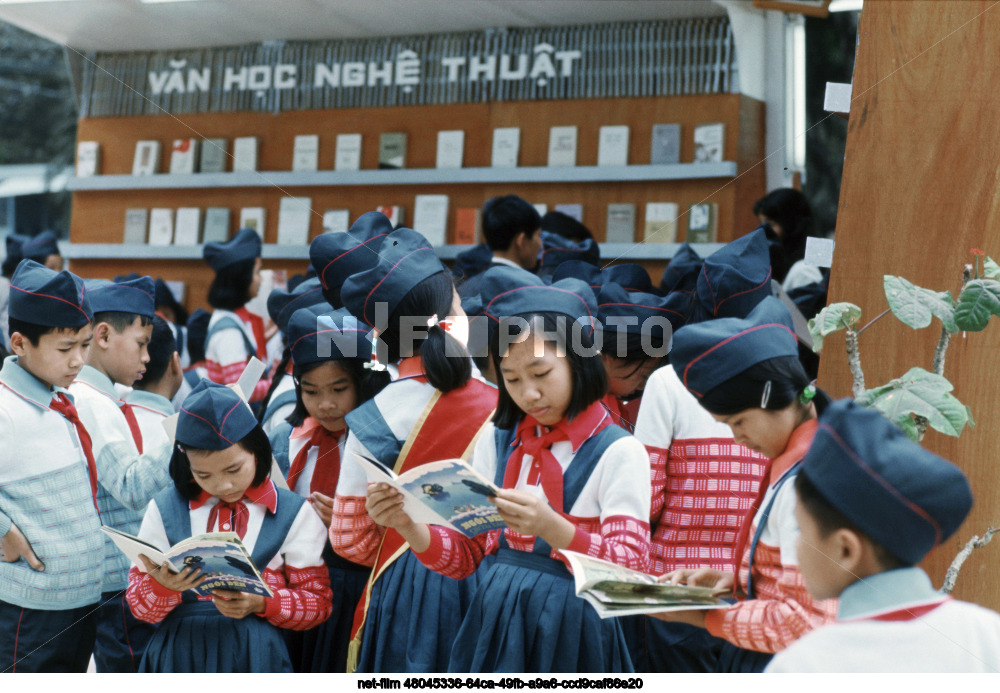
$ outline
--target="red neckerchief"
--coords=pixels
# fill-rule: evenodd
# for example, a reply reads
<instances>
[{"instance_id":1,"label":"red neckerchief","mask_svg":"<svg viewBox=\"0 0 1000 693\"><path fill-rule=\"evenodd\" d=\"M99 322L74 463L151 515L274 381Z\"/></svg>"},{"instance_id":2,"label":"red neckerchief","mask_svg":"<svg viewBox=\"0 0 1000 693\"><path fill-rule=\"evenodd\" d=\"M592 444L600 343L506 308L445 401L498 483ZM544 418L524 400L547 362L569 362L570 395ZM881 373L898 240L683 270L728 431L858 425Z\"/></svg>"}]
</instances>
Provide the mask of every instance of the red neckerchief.
<instances>
[{"instance_id":1,"label":"red neckerchief","mask_svg":"<svg viewBox=\"0 0 1000 693\"><path fill-rule=\"evenodd\" d=\"M293 431L292 437L303 437L310 434L309 439L296 456L290 468L287 478L287 483L290 489L295 490L298 478L305 467L309 451L314 447L318 447L316 465L310 483L310 492L317 491L331 497L335 495L341 463L339 449L339 439L346 429L333 432L328 431L315 419L309 416L302 426Z\"/></svg>"},{"instance_id":2,"label":"red neckerchief","mask_svg":"<svg viewBox=\"0 0 1000 693\"><path fill-rule=\"evenodd\" d=\"M76 408L66 395L62 393L57 393L53 397L49 405L51 409L63 415L75 428L88 465L88 472L94 505L97 510L97 475L96 464L93 452L92 439L80 419Z\"/></svg>"},{"instance_id":3,"label":"red neckerchief","mask_svg":"<svg viewBox=\"0 0 1000 693\"><path fill-rule=\"evenodd\" d=\"M143 453L143 440L141 430L137 420L132 406L126 402L122 401L119 405L122 412L127 422L137 449L140 455Z\"/></svg>"},{"instance_id":4,"label":"red neckerchief","mask_svg":"<svg viewBox=\"0 0 1000 693\"><path fill-rule=\"evenodd\" d=\"M398 379L420 377L425 377L425 369L421 357L418 355L405 358L400 361L397 366L398 374Z\"/></svg>"},{"instance_id":5,"label":"red neckerchief","mask_svg":"<svg viewBox=\"0 0 1000 693\"><path fill-rule=\"evenodd\" d=\"M518 445L508 460L504 476L503 488L514 488L519 478L524 457L530 455L532 465L526 479L528 484L536 485L540 482L550 505L558 511L563 513L563 477L562 468L550 449L554 442L568 439L575 453L583 443L604 428L613 424L601 401L593 403L571 421L565 417L551 428L544 427L532 417L526 415L518 425L513 445Z\"/></svg>"},{"instance_id":6,"label":"red neckerchief","mask_svg":"<svg viewBox=\"0 0 1000 693\"><path fill-rule=\"evenodd\" d=\"M264 323L261 317L248 311L245 307L240 307L233 312L246 324L250 326L255 339L257 352L256 355L262 362L267 363L267 353Z\"/></svg>"},{"instance_id":7,"label":"red neckerchief","mask_svg":"<svg viewBox=\"0 0 1000 693\"><path fill-rule=\"evenodd\" d=\"M734 574L738 577L743 555L747 548L751 529L755 517L761 506L766 493L772 482L777 482L782 476L805 456L817 431L818 419L811 419L799 425L792 433L783 452L770 462L760 484L756 498L744 517L735 545L737 549L733 555L735 567ZM738 583L738 579L734 583L734 587Z\"/></svg>"},{"instance_id":8,"label":"red neckerchief","mask_svg":"<svg viewBox=\"0 0 1000 693\"><path fill-rule=\"evenodd\" d=\"M211 508L206 527L206 532L221 531L235 531L241 539L246 535L249 512L243 500L265 505L272 514L276 511L277 503L277 491L272 481L268 479L257 487L251 487L246 490L242 499L233 503L227 503L220 501ZM203 506L212 496L203 490L196 499L190 501L189 507L193 510Z\"/></svg>"},{"instance_id":9,"label":"red neckerchief","mask_svg":"<svg viewBox=\"0 0 1000 693\"><path fill-rule=\"evenodd\" d=\"M624 402L609 392L601 401L604 405L612 418L614 424L619 426L630 433L634 433L637 416L642 397L640 397Z\"/></svg>"}]
</instances>

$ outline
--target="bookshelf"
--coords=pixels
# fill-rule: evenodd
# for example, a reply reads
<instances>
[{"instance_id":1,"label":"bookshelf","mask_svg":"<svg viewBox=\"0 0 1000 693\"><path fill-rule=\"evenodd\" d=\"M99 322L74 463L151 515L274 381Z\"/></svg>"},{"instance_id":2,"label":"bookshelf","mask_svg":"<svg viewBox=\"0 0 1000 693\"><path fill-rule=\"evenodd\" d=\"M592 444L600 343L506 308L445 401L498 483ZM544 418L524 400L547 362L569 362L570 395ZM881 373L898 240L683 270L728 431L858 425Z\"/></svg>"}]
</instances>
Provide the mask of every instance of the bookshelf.
<instances>
[{"instance_id":1,"label":"bookshelf","mask_svg":"<svg viewBox=\"0 0 1000 693\"><path fill-rule=\"evenodd\" d=\"M74 271L89 277L113 277L131 260L128 268L188 282L188 308L202 306L211 276L201 259L200 246L123 245L125 210L137 208L224 207L230 209L230 234L236 231L241 208L265 209L264 266L293 273L304 271L307 246L276 245L280 202L284 196L310 197L314 213L309 223L309 239L321 233L324 210L347 209L351 220L379 206L398 205L405 210L403 225L412 225L415 196L441 194L449 196L447 244L437 249L443 260L451 260L465 247L453 245L457 209L479 207L489 197L513 193L551 210L561 203L581 205L584 222L602 245L603 259L642 263L657 282L676 245L672 243L603 244L609 204L635 204L635 238L643 238L643 215L646 202L676 202L680 211L677 241L684 241L689 206L707 201L718 204L718 242L727 242L756 226L751 204L764 194L764 103L743 95L733 94L534 101L291 111L281 113L241 112L80 119L77 139L101 143L101 175L72 179L73 207L67 256ZM153 139L168 148L172 140L187 137L228 138L230 151L235 137L258 138L258 172L131 175L136 141ZM652 127L660 122L681 124L680 164L650 165ZM600 127L627 124L630 133L626 166L597 166ZM694 163L694 127L709 122L725 123L724 162ZM569 124L578 127L576 167L547 167L550 128ZM517 168L490 167L494 129L520 127L520 145ZM464 130L464 168L435 169L438 131ZM379 170L379 135L388 131L408 134L406 169ZM337 134L361 133L360 171L333 171ZM295 135L319 134L318 171L292 171ZM168 171L168 157L162 157L159 171Z\"/></svg>"}]
</instances>

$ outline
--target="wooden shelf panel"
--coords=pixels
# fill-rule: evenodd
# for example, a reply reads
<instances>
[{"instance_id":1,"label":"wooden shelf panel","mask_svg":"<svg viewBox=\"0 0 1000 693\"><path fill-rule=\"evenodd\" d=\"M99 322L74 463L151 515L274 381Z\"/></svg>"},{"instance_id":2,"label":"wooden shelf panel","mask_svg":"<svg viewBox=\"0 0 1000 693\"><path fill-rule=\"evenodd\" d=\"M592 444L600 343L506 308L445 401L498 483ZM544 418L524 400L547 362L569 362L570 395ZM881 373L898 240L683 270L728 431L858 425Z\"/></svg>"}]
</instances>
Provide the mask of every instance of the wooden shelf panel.
<instances>
[{"instance_id":1,"label":"wooden shelf panel","mask_svg":"<svg viewBox=\"0 0 1000 693\"><path fill-rule=\"evenodd\" d=\"M422 169L295 172L284 171L190 174L159 174L146 176L106 175L69 179L67 188L74 191L215 188L338 186L511 183L609 182L686 180L736 177L737 162L725 162L658 165L611 166Z\"/></svg>"},{"instance_id":2,"label":"wooden shelf panel","mask_svg":"<svg viewBox=\"0 0 1000 693\"><path fill-rule=\"evenodd\" d=\"M154 246L146 245L61 243L60 247L64 258L81 260L202 260L202 246ZM602 262L606 263L611 261L632 262L643 260L670 260L680 247L680 244L646 244L600 243ZM308 246L264 244L262 252L262 259L287 260L309 260ZM464 245L445 245L435 249L441 259L452 260L461 252L471 247ZM722 244L693 244L694 250L704 258L722 246Z\"/></svg>"}]
</instances>

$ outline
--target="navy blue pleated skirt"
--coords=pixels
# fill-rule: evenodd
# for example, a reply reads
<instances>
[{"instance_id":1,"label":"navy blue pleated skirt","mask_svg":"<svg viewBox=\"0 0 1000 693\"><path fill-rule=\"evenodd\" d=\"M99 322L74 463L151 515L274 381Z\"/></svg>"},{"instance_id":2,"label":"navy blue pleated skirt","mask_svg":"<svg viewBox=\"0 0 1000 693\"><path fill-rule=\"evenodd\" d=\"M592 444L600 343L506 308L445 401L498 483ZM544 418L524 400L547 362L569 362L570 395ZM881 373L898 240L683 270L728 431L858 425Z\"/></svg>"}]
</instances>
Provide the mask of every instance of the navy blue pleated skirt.
<instances>
[{"instance_id":1,"label":"navy blue pleated skirt","mask_svg":"<svg viewBox=\"0 0 1000 693\"><path fill-rule=\"evenodd\" d=\"M622 629L617 619L601 619L590 605L575 595L573 578L563 564L553 559L508 549L501 549L491 570L484 577L455 642L448 668L449 672L525 672L538 673L561 672L629 672L633 670Z\"/></svg>"},{"instance_id":2,"label":"navy blue pleated skirt","mask_svg":"<svg viewBox=\"0 0 1000 693\"><path fill-rule=\"evenodd\" d=\"M766 653L740 648L728 642L723 642L719 656L719 663L718 672L723 673L761 673L773 657L772 653Z\"/></svg>"},{"instance_id":3,"label":"navy blue pleated skirt","mask_svg":"<svg viewBox=\"0 0 1000 693\"><path fill-rule=\"evenodd\" d=\"M447 669L453 643L479 584L478 572L462 580L445 577L424 567L411 551L407 551L393 563L374 584L363 634L357 673L440 673Z\"/></svg>"},{"instance_id":4,"label":"navy blue pleated skirt","mask_svg":"<svg viewBox=\"0 0 1000 693\"><path fill-rule=\"evenodd\" d=\"M210 601L183 602L161 623L150 639L139 668L140 672L226 673L235 672L267 673L292 671L291 661L279 629L256 615L250 615L242 619L235 619L223 616Z\"/></svg>"},{"instance_id":5,"label":"navy blue pleated skirt","mask_svg":"<svg viewBox=\"0 0 1000 693\"><path fill-rule=\"evenodd\" d=\"M333 610L329 619L314 628L303 631L284 630L283 633L295 672L308 673L346 673L347 656L355 610L358 603L363 597L371 568L354 564L334 554L327 544L323 554L328 570L333 598Z\"/></svg>"}]
</instances>

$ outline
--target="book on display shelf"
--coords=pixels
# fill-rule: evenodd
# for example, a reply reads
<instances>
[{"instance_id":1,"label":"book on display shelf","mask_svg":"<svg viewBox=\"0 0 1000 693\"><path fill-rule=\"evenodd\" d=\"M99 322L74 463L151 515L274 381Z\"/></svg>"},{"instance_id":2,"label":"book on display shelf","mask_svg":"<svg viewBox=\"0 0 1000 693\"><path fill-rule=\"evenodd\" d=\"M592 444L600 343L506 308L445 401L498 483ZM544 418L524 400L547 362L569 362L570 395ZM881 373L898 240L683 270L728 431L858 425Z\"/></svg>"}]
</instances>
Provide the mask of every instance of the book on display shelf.
<instances>
[{"instance_id":1,"label":"book on display shelf","mask_svg":"<svg viewBox=\"0 0 1000 693\"><path fill-rule=\"evenodd\" d=\"M141 140L136 143L136 146L132 170L132 175L153 175L159 173L160 142L153 140Z\"/></svg>"},{"instance_id":2,"label":"book on display shelf","mask_svg":"<svg viewBox=\"0 0 1000 693\"><path fill-rule=\"evenodd\" d=\"M446 234L449 200L448 195L416 195L415 199L413 219L413 229L425 237L433 246L438 247L446 244Z\"/></svg>"},{"instance_id":3,"label":"book on display shelf","mask_svg":"<svg viewBox=\"0 0 1000 693\"><path fill-rule=\"evenodd\" d=\"M629 135L629 127L624 125L604 126L600 127L597 166L624 166L628 164Z\"/></svg>"},{"instance_id":4,"label":"book on display shelf","mask_svg":"<svg viewBox=\"0 0 1000 693\"><path fill-rule=\"evenodd\" d=\"M301 172L313 172L318 170L319 142L319 135L297 135L294 139L292 166L292 171Z\"/></svg>"},{"instance_id":5,"label":"book on display shelf","mask_svg":"<svg viewBox=\"0 0 1000 693\"><path fill-rule=\"evenodd\" d=\"M77 154L75 170L76 177L88 177L100 174L101 154L101 150L100 143L95 141L80 141L77 146Z\"/></svg>"},{"instance_id":6,"label":"book on display shelf","mask_svg":"<svg viewBox=\"0 0 1000 693\"><path fill-rule=\"evenodd\" d=\"M633 243L635 239L635 229L636 205L629 203L614 203L608 205L607 213L606 238L606 243Z\"/></svg>"},{"instance_id":7,"label":"book on display shelf","mask_svg":"<svg viewBox=\"0 0 1000 693\"><path fill-rule=\"evenodd\" d=\"M336 145L334 170L339 171L349 171L360 170L361 154L362 134L353 133L351 134L339 134L336 138Z\"/></svg>"},{"instance_id":8,"label":"book on display shelf","mask_svg":"<svg viewBox=\"0 0 1000 693\"><path fill-rule=\"evenodd\" d=\"M464 131L460 130L438 131L436 162L436 168L441 169L453 169L462 168L463 164L464 146Z\"/></svg>"},{"instance_id":9,"label":"book on display shelf","mask_svg":"<svg viewBox=\"0 0 1000 693\"><path fill-rule=\"evenodd\" d=\"M322 228L323 233L331 233L348 232L350 224L349 210L342 209L336 210L328 210L323 213Z\"/></svg>"},{"instance_id":10,"label":"book on display shelf","mask_svg":"<svg viewBox=\"0 0 1000 693\"><path fill-rule=\"evenodd\" d=\"M405 168L406 162L407 138L407 134L403 132L388 132L381 133L379 141L379 169L400 169Z\"/></svg>"},{"instance_id":11,"label":"book on display shelf","mask_svg":"<svg viewBox=\"0 0 1000 693\"><path fill-rule=\"evenodd\" d=\"M710 123L697 126L694 130L694 142L695 148L694 163L719 162L723 161L725 123Z\"/></svg>"},{"instance_id":12,"label":"book on display shelf","mask_svg":"<svg viewBox=\"0 0 1000 693\"><path fill-rule=\"evenodd\" d=\"M241 209L240 214L239 225L239 229L250 228L255 230L261 238L264 243L265 235L265 231L266 209L262 207L249 207Z\"/></svg>"},{"instance_id":13,"label":"book on display shelf","mask_svg":"<svg viewBox=\"0 0 1000 693\"><path fill-rule=\"evenodd\" d=\"M495 128L493 134L491 163L492 167L512 168L517 167L520 142L520 128L515 127Z\"/></svg>"},{"instance_id":14,"label":"book on display shelf","mask_svg":"<svg viewBox=\"0 0 1000 693\"><path fill-rule=\"evenodd\" d=\"M307 245L309 241L309 227L312 215L311 198L307 197L290 197L286 196L281 198L279 205L279 211L277 229L277 245Z\"/></svg>"},{"instance_id":15,"label":"book on display shelf","mask_svg":"<svg viewBox=\"0 0 1000 693\"><path fill-rule=\"evenodd\" d=\"M199 173L221 173L227 171L227 161L229 157L228 146L228 140L225 138L207 138L202 140L200 148Z\"/></svg>"},{"instance_id":16,"label":"book on display shelf","mask_svg":"<svg viewBox=\"0 0 1000 693\"><path fill-rule=\"evenodd\" d=\"M548 157L548 167L572 167L576 165L577 143L577 126L557 126L550 129Z\"/></svg>"},{"instance_id":17,"label":"book on display shelf","mask_svg":"<svg viewBox=\"0 0 1000 693\"><path fill-rule=\"evenodd\" d=\"M576 203L555 204L554 211L564 214L574 219L578 222L583 223L583 205Z\"/></svg>"},{"instance_id":18,"label":"book on display shelf","mask_svg":"<svg viewBox=\"0 0 1000 693\"><path fill-rule=\"evenodd\" d=\"M643 241L649 243L675 243L677 238L677 221L679 213L679 206L672 202L651 202L646 204L645 209L644 232Z\"/></svg>"},{"instance_id":19,"label":"book on display shelf","mask_svg":"<svg viewBox=\"0 0 1000 693\"><path fill-rule=\"evenodd\" d=\"M201 212L200 208L194 207L184 207L176 209L174 243L176 245L198 245L201 227Z\"/></svg>"},{"instance_id":20,"label":"book on display shelf","mask_svg":"<svg viewBox=\"0 0 1000 693\"><path fill-rule=\"evenodd\" d=\"M208 243L225 242L230 238L230 209L222 207L211 207L206 209L205 213L202 243Z\"/></svg>"},{"instance_id":21,"label":"book on display shelf","mask_svg":"<svg viewBox=\"0 0 1000 693\"><path fill-rule=\"evenodd\" d=\"M481 211L480 208L473 207L471 208L460 208L456 209L456 219L454 243L460 245L473 245L477 243L480 236Z\"/></svg>"},{"instance_id":22,"label":"book on display shelf","mask_svg":"<svg viewBox=\"0 0 1000 693\"><path fill-rule=\"evenodd\" d=\"M142 244L146 243L149 224L149 210L145 208L130 208L126 210L123 243L128 244Z\"/></svg>"},{"instance_id":23,"label":"book on display shelf","mask_svg":"<svg viewBox=\"0 0 1000 693\"><path fill-rule=\"evenodd\" d=\"M680 123L670 123L666 124L653 124L650 163L655 165L680 163L681 127Z\"/></svg>"},{"instance_id":24,"label":"book on display shelf","mask_svg":"<svg viewBox=\"0 0 1000 693\"><path fill-rule=\"evenodd\" d=\"M258 147L259 141L257 137L252 136L235 138L233 146L233 161L232 168L233 172L251 172L257 170Z\"/></svg>"},{"instance_id":25,"label":"book on display shelf","mask_svg":"<svg viewBox=\"0 0 1000 693\"><path fill-rule=\"evenodd\" d=\"M196 168L198 149L198 140L193 138L173 139L169 169L170 174L190 174L195 172Z\"/></svg>"},{"instance_id":26,"label":"book on display shelf","mask_svg":"<svg viewBox=\"0 0 1000 693\"><path fill-rule=\"evenodd\" d=\"M174 232L174 210L169 208L152 208L150 212L150 222L148 240L149 245L167 246L172 244Z\"/></svg>"},{"instance_id":27,"label":"book on display shelf","mask_svg":"<svg viewBox=\"0 0 1000 693\"><path fill-rule=\"evenodd\" d=\"M687 243L716 243L717 229L717 203L704 203L692 205L689 210L688 231L686 239Z\"/></svg>"}]
</instances>

